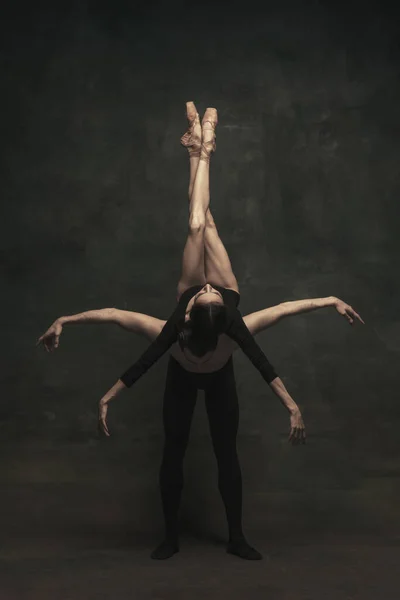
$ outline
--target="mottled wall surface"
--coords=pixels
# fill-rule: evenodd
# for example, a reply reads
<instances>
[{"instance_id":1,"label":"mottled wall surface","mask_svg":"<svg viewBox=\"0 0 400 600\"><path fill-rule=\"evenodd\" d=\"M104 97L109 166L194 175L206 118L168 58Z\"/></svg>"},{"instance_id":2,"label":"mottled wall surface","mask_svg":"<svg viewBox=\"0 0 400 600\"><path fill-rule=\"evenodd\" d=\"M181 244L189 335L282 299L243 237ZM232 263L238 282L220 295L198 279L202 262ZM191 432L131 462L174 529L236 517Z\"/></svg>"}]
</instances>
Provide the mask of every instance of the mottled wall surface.
<instances>
[{"instance_id":1,"label":"mottled wall surface","mask_svg":"<svg viewBox=\"0 0 400 600\"><path fill-rule=\"evenodd\" d=\"M2 140L1 293L2 347L0 434L1 530L16 533L82 533L158 530L162 523L157 483L162 444L161 411L166 357L110 407L110 440L97 437L97 402L148 343L113 325L65 326L59 349L52 355L34 346L37 339L58 316L111 306L167 318L173 308L187 223L188 159L178 140L186 127L185 100L194 100L202 113L208 105L218 107L217 151L211 165L211 200L214 216L229 252L241 289L243 314L289 300L336 295L352 305L367 323L353 328L331 308L292 317L259 335L259 341L303 413L308 435L307 446L293 447L288 444L289 416L246 357L237 352L235 360L241 407L239 444L244 484L245 528L288 529L399 531L398 495L400 488L398 368L400 347L399 278L400 97L398 28L396 18L384 8L351 6L341 12L325 3L276 3L259 10L246 3L210 16L212 8L198 5L194 15L183 2L180 6L161 2L138 9L123 3L100 7L90 2L59 8L7 7L2 20ZM209 528L225 533L224 516L216 485L216 469L203 402L200 392L186 462L182 518L189 530Z\"/></svg>"}]
</instances>

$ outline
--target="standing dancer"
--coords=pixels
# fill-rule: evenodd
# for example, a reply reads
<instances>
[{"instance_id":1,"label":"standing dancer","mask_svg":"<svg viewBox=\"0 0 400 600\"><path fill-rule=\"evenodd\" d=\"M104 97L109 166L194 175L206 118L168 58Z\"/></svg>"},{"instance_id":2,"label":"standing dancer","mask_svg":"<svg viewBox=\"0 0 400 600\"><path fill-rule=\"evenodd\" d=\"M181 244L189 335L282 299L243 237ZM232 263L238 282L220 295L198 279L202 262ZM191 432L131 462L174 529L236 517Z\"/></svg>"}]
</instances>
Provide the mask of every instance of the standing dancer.
<instances>
[{"instance_id":1,"label":"standing dancer","mask_svg":"<svg viewBox=\"0 0 400 600\"><path fill-rule=\"evenodd\" d=\"M109 435L106 419L108 402L122 390L130 386L169 349L170 355L164 395L163 414L165 441L160 473L160 485L165 523L165 539L152 553L153 558L166 559L178 551L178 512L183 482L183 460L189 436L190 427L198 389L204 389L212 442L218 465L218 485L225 507L229 531L227 551L246 559L261 559L261 554L247 543L242 530L242 481L236 446L238 423L238 402L231 354L237 346L241 347L289 411L291 428L289 438L294 444L306 441L301 412L252 336L277 322L284 316L332 305L352 323L354 317L361 319L353 309L335 297L289 302L248 315L243 320L237 308L240 298L237 281L233 273L228 255L219 237L209 207L209 165L211 153L215 150L215 129L217 122L216 109L207 109L201 125L194 104L189 102L186 109L190 128L180 141L188 148L190 163L189 204L189 232L183 255L182 275L178 285L176 310L167 322L143 314L113 309L106 309L58 319L40 339L48 350L57 347L62 325L67 322L111 321L145 336L153 342L134 365L125 372L99 402L99 424L104 434Z\"/></svg>"}]
</instances>

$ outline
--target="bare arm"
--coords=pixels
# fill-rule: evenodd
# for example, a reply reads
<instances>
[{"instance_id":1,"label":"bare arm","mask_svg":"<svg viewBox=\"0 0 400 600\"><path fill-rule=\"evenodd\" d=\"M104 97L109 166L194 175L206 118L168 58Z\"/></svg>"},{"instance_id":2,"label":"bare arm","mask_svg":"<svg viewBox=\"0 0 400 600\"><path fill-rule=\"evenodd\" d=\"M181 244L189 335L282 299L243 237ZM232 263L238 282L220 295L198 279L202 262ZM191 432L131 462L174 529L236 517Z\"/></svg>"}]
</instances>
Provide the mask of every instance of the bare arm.
<instances>
[{"instance_id":1,"label":"bare arm","mask_svg":"<svg viewBox=\"0 0 400 600\"><path fill-rule=\"evenodd\" d=\"M306 440L306 436L305 427L301 412L299 407L290 395L281 379L277 377L269 384L270 387L290 414L290 428L289 441L295 445L301 443L305 444Z\"/></svg>"},{"instance_id":2,"label":"bare arm","mask_svg":"<svg viewBox=\"0 0 400 600\"><path fill-rule=\"evenodd\" d=\"M37 340L37 346L41 341L48 352L53 350L59 346L59 340L63 326L67 324L83 324L114 323L127 330L143 336L152 341L158 336L166 321L145 314L113 308L105 308L103 309L97 309L58 318L42 336Z\"/></svg>"},{"instance_id":3,"label":"bare arm","mask_svg":"<svg viewBox=\"0 0 400 600\"><path fill-rule=\"evenodd\" d=\"M106 309L93 310L70 316L61 317L59 320L62 325L69 323L101 323L103 322L114 323L127 330L144 336L153 341L160 332L166 321L145 314L132 311L128 311L115 308L104 308Z\"/></svg>"},{"instance_id":4,"label":"bare arm","mask_svg":"<svg viewBox=\"0 0 400 600\"><path fill-rule=\"evenodd\" d=\"M119 395L123 390L127 388L123 382L119 379L117 381L100 400L98 408L98 424L100 432L102 432L108 437L110 436L110 432L109 432L106 419L108 410L108 403Z\"/></svg>"},{"instance_id":5,"label":"bare arm","mask_svg":"<svg viewBox=\"0 0 400 600\"><path fill-rule=\"evenodd\" d=\"M118 309L112 308L105 308L99 309L91 310L76 314L72 315L64 316L59 317L56 321L63 326L67 324L104 323L114 322L115 317L114 312Z\"/></svg>"},{"instance_id":6,"label":"bare arm","mask_svg":"<svg viewBox=\"0 0 400 600\"><path fill-rule=\"evenodd\" d=\"M246 315L243 319L251 332L254 335L275 324L285 317L311 311L322 308L333 306L339 313L347 318L351 325L355 317L363 323L364 322L351 306L334 296L328 296L330 297L316 298L284 302L278 305Z\"/></svg>"},{"instance_id":7,"label":"bare arm","mask_svg":"<svg viewBox=\"0 0 400 600\"><path fill-rule=\"evenodd\" d=\"M299 407L290 395L280 377L276 377L273 381L270 382L270 387L290 414L293 414L299 411Z\"/></svg>"}]
</instances>

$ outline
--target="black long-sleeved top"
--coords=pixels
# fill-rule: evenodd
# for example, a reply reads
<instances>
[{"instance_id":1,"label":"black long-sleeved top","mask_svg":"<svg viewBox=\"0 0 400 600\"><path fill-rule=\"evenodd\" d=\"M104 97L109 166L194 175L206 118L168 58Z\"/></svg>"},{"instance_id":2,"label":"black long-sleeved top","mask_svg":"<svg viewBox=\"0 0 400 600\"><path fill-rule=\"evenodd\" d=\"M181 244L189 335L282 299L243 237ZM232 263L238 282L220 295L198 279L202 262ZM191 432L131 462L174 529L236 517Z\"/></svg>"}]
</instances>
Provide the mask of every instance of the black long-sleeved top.
<instances>
[{"instance_id":1,"label":"black long-sleeved top","mask_svg":"<svg viewBox=\"0 0 400 600\"><path fill-rule=\"evenodd\" d=\"M179 325L184 321L187 305L190 299L202 289L203 285L197 285L189 288L182 294L175 310L165 324L161 332L140 357L120 378L126 387L131 387L171 346L178 339ZM268 384L278 376L274 369L248 329L238 308L240 297L239 292L216 285L212 286L222 294L224 303L227 307L227 318L228 326L224 333L236 342L259 371Z\"/></svg>"}]
</instances>

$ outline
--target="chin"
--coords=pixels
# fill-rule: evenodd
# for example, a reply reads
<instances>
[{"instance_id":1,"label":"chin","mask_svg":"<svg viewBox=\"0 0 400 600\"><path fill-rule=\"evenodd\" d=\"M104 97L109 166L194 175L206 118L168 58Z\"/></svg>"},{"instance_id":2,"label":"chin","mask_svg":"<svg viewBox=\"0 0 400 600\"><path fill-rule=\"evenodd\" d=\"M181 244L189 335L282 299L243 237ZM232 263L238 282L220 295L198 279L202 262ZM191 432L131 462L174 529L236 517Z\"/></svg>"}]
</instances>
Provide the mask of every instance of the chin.
<instances>
[{"instance_id":1,"label":"chin","mask_svg":"<svg viewBox=\"0 0 400 600\"><path fill-rule=\"evenodd\" d=\"M205 304L214 303L223 304L223 301L221 297L211 293L201 295L196 301L196 304L201 305L201 304Z\"/></svg>"}]
</instances>

